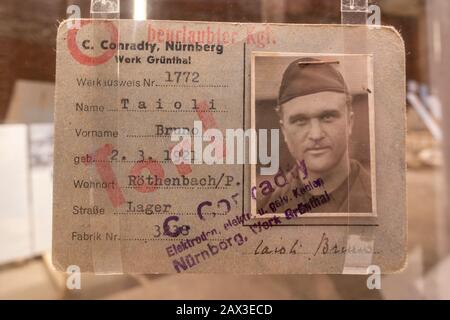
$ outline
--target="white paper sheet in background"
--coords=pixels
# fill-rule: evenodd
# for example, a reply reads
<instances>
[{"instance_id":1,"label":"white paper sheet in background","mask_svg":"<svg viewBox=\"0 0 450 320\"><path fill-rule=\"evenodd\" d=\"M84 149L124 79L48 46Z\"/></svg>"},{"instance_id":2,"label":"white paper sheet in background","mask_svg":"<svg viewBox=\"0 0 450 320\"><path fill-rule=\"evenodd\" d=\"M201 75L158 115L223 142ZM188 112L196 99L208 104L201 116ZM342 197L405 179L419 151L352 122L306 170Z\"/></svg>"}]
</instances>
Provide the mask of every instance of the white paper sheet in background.
<instances>
[{"instance_id":1,"label":"white paper sheet in background","mask_svg":"<svg viewBox=\"0 0 450 320\"><path fill-rule=\"evenodd\" d=\"M32 250L30 238L31 232L29 197L28 172L29 162L27 142L27 126L23 124L5 125L0 126L0 148L1 152L0 161L0 204L0 263L4 263L9 262L32 255Z\"/></svg>"},{"instance_id":2,"label":"white paper sheet in background","mask_svg":"<svg viewBox=\"0 0 450 320\"><path fill-rule=\"evenodd\" d=\"M7 263L28 258L50 251L51 247L52 199L52 172L53 150L53 123L27 125L23 124L5 125L0 125L0 146L1 150L0 169L0 263Z\"/></svg>"},{"instance_id":3,"label":"white paper sheet in background","mask_svg":"<svg viewBox=\"0 0 450 320\"><path fill-rule=\"evenodd\" d=\"M53 136L54 83L39 81L18 79L15 84L13 94L5 121L6 125L0 125L0 139L1 143L0 170L1 177L0 188L0 203L4 204L0 208L0 263L6 263L19 259L28 258L50 250L51 244L52 196Z\"/></svg>"},{"instance_id":4,"label":"white paper sheet in background","mask_svg":"<svg viewBox=\"0 0 450 320\"><path fill-rule=\"evenodd\" d=\"M31 205L33 232L32 236L33 248L34 253L38 254L51 249L52 194L53 139L53 124L46 124L33 124L29 126L30 160Z\"/></svg>"}]
</instances>

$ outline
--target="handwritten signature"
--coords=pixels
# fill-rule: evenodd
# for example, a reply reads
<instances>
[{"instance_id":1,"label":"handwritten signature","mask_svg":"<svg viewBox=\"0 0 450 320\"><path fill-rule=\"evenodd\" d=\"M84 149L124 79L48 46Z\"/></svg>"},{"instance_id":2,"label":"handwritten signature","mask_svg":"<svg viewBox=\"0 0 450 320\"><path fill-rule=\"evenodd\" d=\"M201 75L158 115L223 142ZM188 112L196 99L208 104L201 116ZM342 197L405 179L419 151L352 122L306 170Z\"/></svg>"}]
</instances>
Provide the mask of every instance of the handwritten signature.
<instances>
[{"instance_id":1,"label":"handwritten signature","mask_svg":"<svg viewBox=\"0 0 450 320\"><path fill-rule=\"evenodd\" d=\"M299 241L300 240L296 240L293 244L287 246L287 249L284 245L274 247L270 247L270 246L264 244L264 240L261 240L258 245L254 252L254 255L270 255L274 254L283 255L289 254L287 255L293 255L297 254L297 249L301 248L302 246Z\"/></svg>"},{"instance_id":2,"label":"handwritten signature","mask_svg":"<svg viewBox=\"0 0 450 320\"><path fill-rule=\"evenodd\" d=\"M379 254L379 252L374 251L373 244L363 243L354 245L350 245L346 243L343 245L335 241L331 241L326 233L323 233L319 243L312 254L314 257L320 255L329 255L352 254ZM307 254L307 252L303 251L303 246L299 240L292 241L288 244L274 245L267 244L264 240L260 240L253 253L255 255L286 255Z\"/></svg>"}]
</instances>

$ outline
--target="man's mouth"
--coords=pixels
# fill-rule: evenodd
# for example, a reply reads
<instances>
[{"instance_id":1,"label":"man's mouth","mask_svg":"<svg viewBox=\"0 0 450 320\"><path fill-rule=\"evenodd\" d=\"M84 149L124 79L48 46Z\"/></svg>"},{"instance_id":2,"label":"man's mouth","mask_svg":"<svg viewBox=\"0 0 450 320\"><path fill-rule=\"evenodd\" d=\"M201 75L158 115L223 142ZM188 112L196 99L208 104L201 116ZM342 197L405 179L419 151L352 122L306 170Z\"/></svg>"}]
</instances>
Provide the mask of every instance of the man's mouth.
<instances>
[{"instance_id":1,"label":"man's mouth","mask_svg":"<svg viewBox=\"0 0 450 320\"><path fill-rule=\"evenodd\" d=\"M309 148L305 151L308 153L312 155L317 156L321 155L327 152L332 148L329 147L319 147L315 148Z\"/></svg>"}]
</instances>

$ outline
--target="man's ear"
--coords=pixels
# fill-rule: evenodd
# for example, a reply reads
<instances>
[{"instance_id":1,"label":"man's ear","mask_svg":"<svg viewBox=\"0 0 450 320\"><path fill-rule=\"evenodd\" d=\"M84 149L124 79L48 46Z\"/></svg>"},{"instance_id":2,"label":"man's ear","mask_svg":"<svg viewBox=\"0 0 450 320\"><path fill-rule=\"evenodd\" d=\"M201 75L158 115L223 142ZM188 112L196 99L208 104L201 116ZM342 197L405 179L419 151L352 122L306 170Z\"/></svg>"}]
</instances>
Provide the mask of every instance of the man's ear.
<instances>
[{"instance_id":1,"label":"man's ear","mask_svg":"<svg viewBox=\"0 0 450 320\"><path fill-rule=\"evenodd\" d=\"M279 118L279 125L281 130L283 134L283 136L285 136L284 133L285 128L284 130L284 128L283 115L281 111L281 106L278 105L275 109L276 112Z\"/></svg>"},{"instance_id":2,"label":"man's ear","mask_svg":"<svg viewBox=\"0 0 450 320\"><path fill-rule=\"evenodd\" d=\"M354 122L354 113L352 110L349 114L348 123L348 134L349 136L352 135Z\"/></svg>"},{"instance_id":3,"label":"man's ear","mask_svg":"<svg viewBox=\"0 0 450 320\"><path fill-rule=\"evenodd\" d=\"M287 144L287 139L286 137L284 123L282 119L281 118L281 114L280 117L279 123L281 131L283 135L283 138L286 144Z\"/></svg>"}]
</instances>

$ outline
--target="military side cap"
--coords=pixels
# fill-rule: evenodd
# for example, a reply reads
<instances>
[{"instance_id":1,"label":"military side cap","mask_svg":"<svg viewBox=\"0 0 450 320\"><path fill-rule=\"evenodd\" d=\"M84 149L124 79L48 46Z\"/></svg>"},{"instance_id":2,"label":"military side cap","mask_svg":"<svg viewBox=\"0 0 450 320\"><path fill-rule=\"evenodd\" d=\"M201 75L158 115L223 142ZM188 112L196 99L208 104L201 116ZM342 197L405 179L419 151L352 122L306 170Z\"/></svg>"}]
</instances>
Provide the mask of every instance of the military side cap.
<instances>
[{"instance_id":1,"label":"military side cap","mask_svg":"<svg viewBox=\"0 0 450 320\"><path fill-rule=\"evenodd\" d=\"M279 92L278 105L285 103L295 98L321 92L329 91L348 94L348 90L344 79L341 74L333 65L340 63L337 61L325 61L313 58L301 58L291 63L283 74L283 77Z\"/></svg>"}]
</instances>

